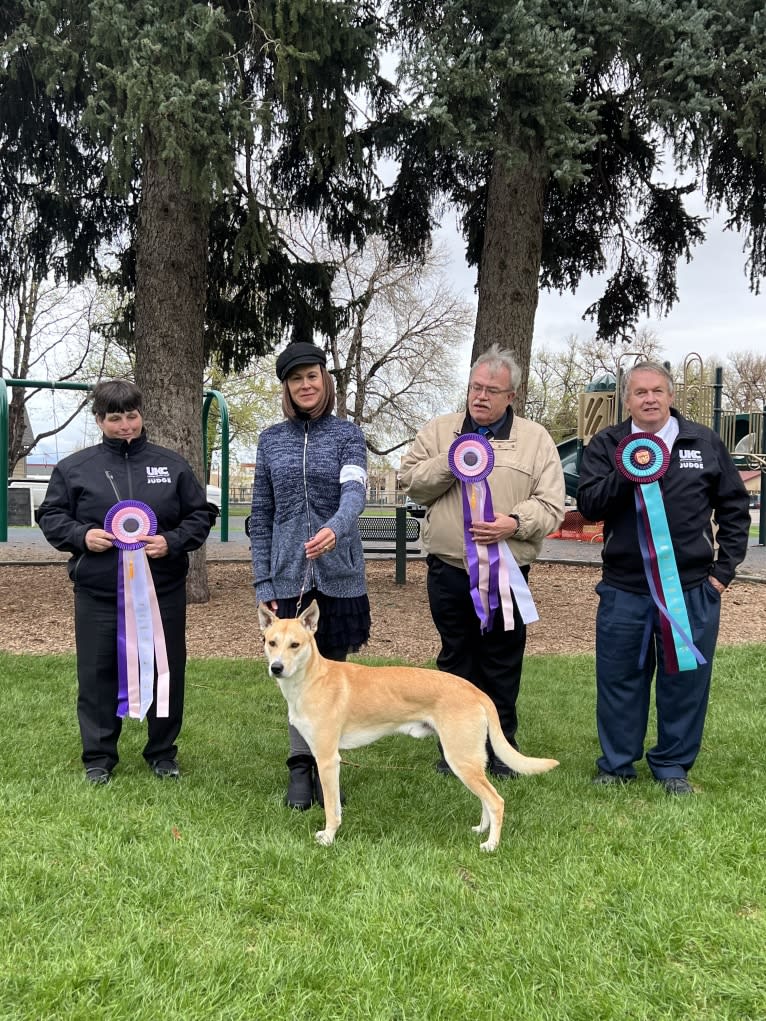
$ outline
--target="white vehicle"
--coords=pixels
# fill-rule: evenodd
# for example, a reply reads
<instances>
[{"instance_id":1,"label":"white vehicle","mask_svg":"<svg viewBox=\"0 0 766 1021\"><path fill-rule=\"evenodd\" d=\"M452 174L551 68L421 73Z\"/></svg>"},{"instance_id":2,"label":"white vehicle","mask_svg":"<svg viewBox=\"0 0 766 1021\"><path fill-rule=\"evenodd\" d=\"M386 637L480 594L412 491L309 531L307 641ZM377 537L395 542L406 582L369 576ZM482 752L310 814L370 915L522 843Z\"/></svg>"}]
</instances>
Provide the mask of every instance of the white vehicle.
<instances>
[{"instance_id":1,"label":"white vehicle","mask_svg":"<svg viewBox=\"0 0 766 1021\"><path fill-rule=\"evenodd\" d=\"M32 496L32 504L33 512L37 510L43 501L47 490L49 479L48 475L38 477L16 478L9 479L9 486L30 489ZM206 499L213 504L220 514L222 496L220 487L210 485L206 486Z\"/></svg>"},{"instance_id":2,"label":"white vehicle","mask_svg":"<svg viewBox=\"0 0 766 1021\"><path fill-rule=\"evenodd\" d=\"M33 512L37 510L43 501L47 490L49 480L49 476L41 476L37 477L17 478L9 478L9 487L28 489L31 492Z\"/></svg>"},{"instance_id":3,"label":"white vehicle","mask_svg":"<svg viewBox=\"0 0 766 1021\"><path fill-rule=\"evenodd\" d=\"M209 485L206 486L206 495L208 502L214 505L220 514L222 498L222 495L220 487Z\"/></svg>"}]
</instances>

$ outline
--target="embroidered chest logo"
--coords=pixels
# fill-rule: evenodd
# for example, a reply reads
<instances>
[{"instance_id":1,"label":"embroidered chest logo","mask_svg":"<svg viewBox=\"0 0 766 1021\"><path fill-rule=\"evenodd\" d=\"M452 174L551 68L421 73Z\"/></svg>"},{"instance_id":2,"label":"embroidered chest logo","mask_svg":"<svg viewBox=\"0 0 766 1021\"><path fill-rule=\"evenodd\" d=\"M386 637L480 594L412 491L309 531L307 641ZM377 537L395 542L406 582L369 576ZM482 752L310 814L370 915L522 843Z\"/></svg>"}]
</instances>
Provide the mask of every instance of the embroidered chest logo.
<instances>
[{"instance_id":1,"label":"embroidered chest logo","mask_svg":"<svg viewBox=\"0 0 766 1021\"><path fill-rule=\"evenodd\" d=\"M694 449L679 448L679 468L687 468L700 470L704 469L704 465L701 451Z\"/></svg>"},{"instance_id":2,"label":"embroidered chest logo","mask_svg":"<svg viewBox=\"0 0 766 1021\"><path fill-rule=\"evenodd\" d=\"M169 468L165 466L146 466L147 480L147 484L172 484L172 480L170 476Z\"/></svg>"}]
</instances>

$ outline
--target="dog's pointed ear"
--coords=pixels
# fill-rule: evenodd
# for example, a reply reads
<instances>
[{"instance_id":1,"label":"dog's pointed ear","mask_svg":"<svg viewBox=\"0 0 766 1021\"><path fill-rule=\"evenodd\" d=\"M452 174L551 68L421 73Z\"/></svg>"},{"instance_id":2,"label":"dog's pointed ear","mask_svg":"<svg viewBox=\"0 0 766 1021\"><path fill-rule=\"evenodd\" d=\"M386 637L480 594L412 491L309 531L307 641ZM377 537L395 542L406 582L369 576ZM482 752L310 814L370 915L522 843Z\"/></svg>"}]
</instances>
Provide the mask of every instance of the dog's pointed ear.
<instances>
[{"instance_id":1,"label":"dog's pointed ear","mask_svg":"<svg viewBox=\"0 0 766 1021\"><path fill-rule=\"evenodd\" d=\"M299 615L299 620L307 630L313 634L316 632L319 618L319 608L316 600L313 600L309 606Z\"/></svg>"},{"instance_id":2,"label":"dog's pointed ear","mask_svg":"<svg viewBox=\"0 0 766 1021\"><path fill-rule=\"evenodd\" d=\"M259 602L257 609L259 626L261 630L266 630L277 618L275 615L264 602Z\"/></svg>"}]
</instances>

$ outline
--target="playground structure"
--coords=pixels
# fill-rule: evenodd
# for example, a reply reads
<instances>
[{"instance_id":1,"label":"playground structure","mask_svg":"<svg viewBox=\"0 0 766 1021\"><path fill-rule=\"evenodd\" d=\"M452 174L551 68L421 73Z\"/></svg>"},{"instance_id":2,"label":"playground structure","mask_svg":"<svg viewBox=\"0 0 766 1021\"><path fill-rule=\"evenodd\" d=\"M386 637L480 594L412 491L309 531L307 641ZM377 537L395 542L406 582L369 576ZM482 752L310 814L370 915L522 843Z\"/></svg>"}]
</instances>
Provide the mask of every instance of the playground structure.
<instances>
[{"instance_id":1,"label":"playground structure","mask_svg":"<svg viewBox=\"0 0 766 1021\"><path fill-rule=\"evenodd\" d=\"M19 387L37 389L92 391L94 384L14 379L0 379L0 542L8 542L8 498L9 488L8 465L9 435L9 412L8 387ZM223 394L216 390L209 390L204 397L202 419L202 465L207 465L208 424L211 405L216 400L220 418L221 440L221 542L227 542L229 529L229 421L228 407Z\"/></svg>"}]
</instances>

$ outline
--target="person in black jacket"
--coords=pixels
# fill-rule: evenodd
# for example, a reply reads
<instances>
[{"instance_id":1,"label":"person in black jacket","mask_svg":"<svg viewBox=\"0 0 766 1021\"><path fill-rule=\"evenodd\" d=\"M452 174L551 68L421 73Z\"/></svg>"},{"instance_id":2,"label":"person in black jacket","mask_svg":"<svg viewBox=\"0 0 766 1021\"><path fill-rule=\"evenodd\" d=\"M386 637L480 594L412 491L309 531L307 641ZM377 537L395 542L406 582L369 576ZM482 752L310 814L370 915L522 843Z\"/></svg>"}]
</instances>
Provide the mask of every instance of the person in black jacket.
<instances>
[{"instance_id":1,"label":"person in black jacket","mask_svg":"<svg viewBox=\"0 0 766 1021\"><path fill-rule=\"evenodd\" d=\"M166 643L169 672L168 716L156 714L156 695L147 713L148 735L143 755L157 777L179 777L176 742L182 725L186 652L186 581L189 551L203 546L216 515L189 464L172 450L150 443L143 427L141 390L127 380L100 382L94 389L92 409L103 435L101 443L66 457L54 468L44 501L37 512L37 520L47 540L56 548L73 554L67 566L74 588L78 691L77 707L86 777L93 784L108 783L118 759L117 745L122 725L118 710L118 553L112 533L104 529L106 514L119 501L140 501L151 508L157 518L157 534L134 537L143 539L156 595Z\"/></svg>"},{"instance_id":2,"label":"person in black jacket","mask_svg":"<svg viewBox=\"0 0 766 1021\"><path fill-rule=\"evenodd\" d=\"M628 370L623 379L623 400L631 419L598 432L584 449L577 500L578 508L589 521L604 521L603 574L596 590L599 595L596 629L597 725L601 749L594 784L626 783L636 778L635 762L643 756L652 678L656 670L657 743L645 754L654 778L672 795L686 795L694 792L687 777L701 746L719 623L721 597L746 553L750 523L747 491L727 449L713 430L687 420L672 408L673 379L662 365L645 361ZM648 512L637 513L637 484L616 467L619 444L638 432L659 438L670 453L667 469L650 499L663 504L681 592L676 596L677 622L688 615L687 642L658 606L648 579L657 593L658 555L652 548L662 549L661 538L647 533ZM645 456L636 437L638 472Z\"/></svg>"}]
</instances>

